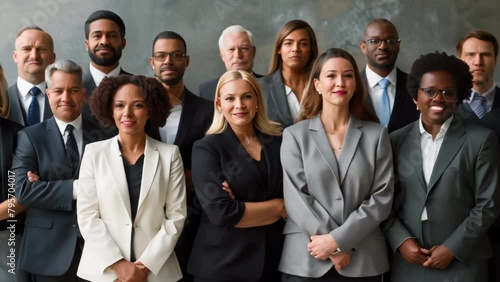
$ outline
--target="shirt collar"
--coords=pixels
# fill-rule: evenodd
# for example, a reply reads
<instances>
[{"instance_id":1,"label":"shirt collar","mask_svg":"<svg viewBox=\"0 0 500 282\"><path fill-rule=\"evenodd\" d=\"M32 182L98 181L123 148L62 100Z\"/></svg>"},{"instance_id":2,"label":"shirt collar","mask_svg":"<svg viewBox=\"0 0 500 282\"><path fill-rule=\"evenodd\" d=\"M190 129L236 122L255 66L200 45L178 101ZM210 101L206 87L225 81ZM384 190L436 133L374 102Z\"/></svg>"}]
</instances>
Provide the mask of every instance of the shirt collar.
<instances>
[{"instance_id":1,"label":"shirt collar","mask_svg":"<svg viewBox=\"0 0 500 282\"><path fill-rule=\"evenodd\" d=\"M479 93L472 89L470 97L467 101L470 103L473 99L475 95L481 95L487 100L494 99L494 96L493 98L496 88L496 83L493 83L493 86L485 92L483 94L479 94Z\"/></svg>"},{"instance_id":2,"label":"shirt collar","mask_svg":"<svg viewBox=\"0 0 500 282\"><path fill-rule=\"evenodd\" d=\"M440 129L440 131L436 137L436 138L445 134L448 129L450 125L454 115L451 115L442 125ZM419 127L421 135L422 134L431 134L427 132L423 126L422 120L422 116L420 113L419 123Z\"/></svg>"},{"instance_id":3,"label":"shirt collar","mask_svg":"<svg viewBox=\"0 0 500 282\"><path fill-rule=\"evenodd\" d=\"M92 76L97 87L103 79L108 76L109 77L115 77L119 75L121 71L121 67L119 63L118 66L110 72L106 74L106 73L103 72L96 68L90 63L90 65L89 69Z\"/></svg>"},{"instance_id":4,"label":"shirt collar","mask_svg":"<svg viewBox=\"0 0 500 282\"><path fill-rule=\"evenodd\" d=\"M287 97L291 94L294 94L292 88L291 88L286 85L284 85L285 87L285 93Z\"/></svg>"},{"instance_id":5,"label":"shirt collar","mask_svg":"<svg viewBox=\"0 0 500 282\"><path fill-rule=\"evenodd\" d=\"M367 63L365 71L368 84L369 87L372 88L376 85L377 85L380 80L384 78L384 77L382 77L376 73L371 69L370 68L368 64ZM397 79L397 69L395 66L392 71L385 77L387 79L391 82L392 85L396 85Z\"/></svg>"},{"instance_id":6,"label":"shirt collar","mask_svg":"<svg viewBox=\"0 0 500 282\"><path fill-rule=\"evenodd\" d=\"M41 93L45 94L46 86L46 82L44 81L43 80L40 84L34 85L23 79L20 77L18 77L17 80L17 86L20 93L22 97L25 97L31 89L34 86L38 87L40 89Z\"/></svg>"},{"instance_id":7,"label":"shirt collar","mask_svg":"<svg viewBox=\"0 0 500 282\"><path fill-rule=\"evenodd\" d=\"M81 132L82 128L82 115L80 114L76 119L69 123L64 122L60 120L54 116L55 121L62 136L64 136L65 130L67 125L70 124L79 132Z\"/></svg>"}]
</instances>

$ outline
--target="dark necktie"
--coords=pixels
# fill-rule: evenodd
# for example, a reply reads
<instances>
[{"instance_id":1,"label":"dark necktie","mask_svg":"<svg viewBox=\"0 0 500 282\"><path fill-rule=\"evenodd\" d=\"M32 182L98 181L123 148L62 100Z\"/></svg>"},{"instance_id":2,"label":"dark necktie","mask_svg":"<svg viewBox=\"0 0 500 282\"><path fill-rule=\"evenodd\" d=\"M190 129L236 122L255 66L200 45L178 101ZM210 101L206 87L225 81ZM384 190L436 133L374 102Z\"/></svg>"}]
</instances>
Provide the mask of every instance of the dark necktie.
<instances>
[{"instance_id":1,"label":"dark necktie","mask_svg":"<svg viewBox=\"0 0 500 282\"><path fill-rule=\"evenodd\" d=\"M485 97L477 93L476 92L470 104L471 108L475 113L478 117L480 119L484 116L486 112L485 105Z\"/></svg>"},{"instance_id":2,"label":"dark necktie","mask_svg":"<svg viewBox=\"0 0 500 282\"><path fill-rule=\"evenodd\" d=\"M40 89L38 87L34 86L35 87L32 87L28 93L32 98L31 102L28 109L28 125L32 125L40 122L40 109L36 96L40 93L41 93Z\"/></svg>"},{"instance_id":3,"label":"dark necktie","mask_svg":"<svg viewBox=\"0 0 500 282\"><path fill-rule=\"evenodd\" d=\"M388 86L391 82L389 80L384 78L385 79L381 79L378 83L382 89L382 94L381 96L379 117L381 124L382 124L387 127L388 124L390 119L390 105L388 93Z\"/></svg>"},{"instance_id":4,"label":"dark necktie","mask_svg":"<svg viewBox=\"0 0 500 282\"><path fill-rule=\"evenodd\" d=\"M72 167L74 172L75 172L77 167L78 167L80 159L78 149L77 143L75 138L73 132L74 127L70 124L68 124L65 130L66 134L67 134L67 138L65 146L66 151L66 155L68 162L68 164Z\"/></svg>"}]
</instances>

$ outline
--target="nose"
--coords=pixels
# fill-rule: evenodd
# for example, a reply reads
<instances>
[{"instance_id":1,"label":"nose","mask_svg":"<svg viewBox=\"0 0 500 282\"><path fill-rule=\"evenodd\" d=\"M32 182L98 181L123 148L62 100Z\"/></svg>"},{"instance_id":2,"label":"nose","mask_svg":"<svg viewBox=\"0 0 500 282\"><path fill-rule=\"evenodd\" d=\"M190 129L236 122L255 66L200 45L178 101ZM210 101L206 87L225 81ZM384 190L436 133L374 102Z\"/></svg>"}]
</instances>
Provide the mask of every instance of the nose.
<instances>
[{"instance_id":1,"label":"nose","mask_svg":"<svg viewBox=\"0 0 500 282\"><path fill-rule=\"evenodd\" d=\"M100 40L99 44L102 45L107 45L109 44L109 40L107 35L105 34L103 34L100 39Z\"/></svg>"},{"instance_id":2,"label":"nose","mask_svg":"<svg viewBox=\"0 0 500 282\"><path fill-rule=\"evenodd\" d=\"M473 64L477 66L478 65L482 65L483 63L483 56L482 58L481 54L476 54L474 57L474 59Z\"/></svg>"},{"instance_id":3,"label":"nose","mask_svg":"<svg viewBox=\"0 0 500 282\"><path fill-rule=\"evenodd\" d=\"M237 109L241 109L245 108L245 105L242 99L236 99L235 106Z\"/></svg>"},{"instance_id":4,"label":"nose","mask_svg":"<svg viewBox=\"0 0 500 282\"><path fill-rule=\"evenodd\" d=\"M123 116L125 117L130 116L132 112L132 108L129 106L125 106L123 112Z\"/></svg>"},{"instance_id":5,"label":"nose","mask_svg":"<svg viewBox=\"0 0 500 282\"><path fill-rule=\"evenodd\" d=\"M237 58L241 58L242 57L242 53L240 49L241 48L235 48L234 52L234 56Z\"/></svg>"},{"instance_id":6,"label":"nose","mask_svg":"<svg viewBox=\"0 0 500 282\"><path fill-rule=\"evenodd\" d=\"M32 48L30 52L30 57L33 59L39 58L40 56L40 54L39 49L35 48Z\"/></svg>"},{"instance_id":7,"label":"nose","mask_svg":"<svg viewBox=\"0 0 500 282\"><path fill-rule=\"evenodd\" d=\"M293 44L293 50L291 51L300 52L301 52L300 43L301 42L297 42Z\"/></svg>"},{"instance_id":8,"label":"nose","mask_svg":"<svg viewBox=\"0 0 500 282\"><path fill-rule=\"evenodd\" d=\"M344 86L344 81L345 81L343 76L342 75L338 75L336 81L336 85L337 87L341 87Z\"/></svg>"},{"instance_id":9,"label":"nose","mask_svg":"<svg viewBox=\"0 0 500 282\"><path fill-rule=\"evenodd\" d=\"M386 49L389 47L387 42L385 41L387 40L381 40L381 42L379 46L378 45L378 49L383 49L381 50Z\"/></svg>"}]
</instances>

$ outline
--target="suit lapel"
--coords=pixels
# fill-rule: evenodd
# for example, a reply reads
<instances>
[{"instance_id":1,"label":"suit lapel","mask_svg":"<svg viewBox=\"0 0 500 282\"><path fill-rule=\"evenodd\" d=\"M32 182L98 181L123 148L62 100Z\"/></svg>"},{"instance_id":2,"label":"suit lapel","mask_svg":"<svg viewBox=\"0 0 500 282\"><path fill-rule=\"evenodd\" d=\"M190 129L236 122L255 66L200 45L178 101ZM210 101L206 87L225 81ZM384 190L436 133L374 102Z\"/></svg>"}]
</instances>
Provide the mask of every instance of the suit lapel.
<instances>
[{"instance_id":1,"label":"suit lapel","mask_svg":"<svg viewBox=\"0 0 500 282\"><path fill-rule=\"evenodd\" d=\"M444 139L438 154L429 182L428 188L429 193L433 187L454 158L464 143L466 139L461 137L465 134L463 125L462 125L464 121L457 116L455 116L452 121L448 130L445 135Z\"/></svg>"},{"instance_id":2,"label":"suit lapel","mask_svg":"<svg viewBox=\"0 0 500 282\"><path fill-rule=\"evenodd\" d=\"M327 163L339 186L341 185L339 174L339 169L337 161L329 142L327 136L320 119L320 115L318 115L310 120L309 130L311 137L320 153L325 161Z\"/></svg>"},{"instance_id":3,"label":"suit lapel","mask_svg":"<svg viewBox=\"0 0 500 282\"><path fill-rule=\"evenodd\" d=\"M48 140L51 140L52 144L56 146L50 146L53 148L54 152L54 156L59 159L62 163L69 167L72 167L67 163L66 156L66 151L64 141L60 131L56 123L55 118L52 117L47 121L46 126L48 138Z\"/></svg>"},{"instance_id":4,"label":"suit lapel","mask_svg":"<svg viewBox=\"0 0 500 282\"><path fill-rule=\"evenodd\" d=\"M390 120L388 126L392 125L396 121L400 119L402 114L401 112L404 107L406 96L410 96L405 94L404 87L406 87L406 82L400 73L400 69L397 69L396 82L395 98L393 108L391 112Z\"/></svg>"},{"instance_id":5,"label":"suit lapel","mask_svg":"<svg viewBox=\"0 0 500 282\"><path fill-rule=\"evenodd\" d=\"M283 122L284 126L287 126L293 124L293 122L288 104L284 86L280 70L277 70L273 75L273 84L271 87L271 98L275 105L275 107L280 116L280 118Z\"/></svg>"},{"instance_id":6,"label":"suit lapel","mask_svg":"<svg viewBox=\"0 0 500 282\"><path fill-rule=\"evenodd\" d=\"M368 85L368 81L366 76L366 72L364 68L361 72L361 76L365 89L365 94L363 100L364 100L364 104L368 107L375 113L375 110L373 104L371 100L370 93L370 86Z\"/></svg>"},{"instance_id":7,"label":"suit lapel","mask_svg":"<svg viewBox=\"0 0 500 282\"><path fill-rule=\"evenodd\" d=\"M403 157L405 159L397 160L397 163L402 167L411 166L416 174L418 178L425 193L427 193L427 185L423 173L422 153L421 148L421 143L420 139L421 137L419 125L419 122L417 121L409 132L407 137L410 142L405 142L398 155Z\"/></svg>"},{"instance_id":8,"label":"suit lapel","mask_svg":"<svg viewBox=\"0 0 500 282\"><path fill-rule=\"evenodd\" d=\"M196 110L193 106L193 101L190 99L188 91L187 92L185 87L184 90L182 108L178 129L175 140L174 139L174 144L178 145L182 144L185 137L188 133L191 128L190 127L193 118L196 114Z\"/></svg>"},{"instance_id":9,"label":"suit lapel","mask_svg":"<svg viewBox=\"0 0 500 282\"><path fill-rule=\"evenodd\" d=\"M339 156L339 163L338 161L339 168L339 172L340 176L339 181L340 185L341 185L353 158L357 148L360 139L362 135L361 129L363 126L361 121L351 115L345 135L344 140L343 147Z\"/></svg>"},{"instance_id":10,"label":"suit lapel","mask_svg":"<svg viewBox=\"0 0 500 282\"><path fill-rule=\"evenodd\" d=\"M9 101L10 103L10 108L9 119L14 121L24 126L28 123L27 122L22 109L21 103L19 97L19 91L17 85L17 83L14 83L8 90Z\"/></svg>"},{"instance_id":11,"label":"suit lapel","mask_svg":"<svg viewBox=\"0 0 500 282\"><path fill-rule=\"evenodd\" d=\"M44 109L43 120L49 119L53 114L51 110L48 98L48 97L45 92L44 94L44 98L45 104Z\"/></svg>"},{"instance_id":12,"label":"suit lapel","mask_svg":"<svg viewBox=\"0 0 500 282\"><path fill-rule=\"evenodd\" d=\"M117 189L119 195L128 213L129 218L131 218L131 209L128 188L127 180L124 167L123 160L121 156L121 152L119 148L118 139L118 135L111 140L111 146L109 152L105 157L108 168L107 171L114 172L109 175L113 180L114 184L114 188Z\"/></svg>"},{"instance_id":13,"label":"suit lapel","mask_svg":"<svg viewBox=\"0 0 500 282\"><path fill-rule=\"evenodd\" d=\"M142 172L142 176L140 192L138 204L138 211L140 210L141 206L144 201L150 190L157 170L159 159L159 154L158 149L154 141L150 137L146 137L146 143L144 161L144 166Z\"/></svg>"},{"instance_id":14,"label":"suit lapel","mask_svg":"<svg viewBox=\"0 0 500 282\"><path fill-rule=\"evenodd\" d=\"M493 105L492 106L492 110L495 109L496 109L500 108L500 87L497 86L495 89Z\"/></svg>"}]
</instances>

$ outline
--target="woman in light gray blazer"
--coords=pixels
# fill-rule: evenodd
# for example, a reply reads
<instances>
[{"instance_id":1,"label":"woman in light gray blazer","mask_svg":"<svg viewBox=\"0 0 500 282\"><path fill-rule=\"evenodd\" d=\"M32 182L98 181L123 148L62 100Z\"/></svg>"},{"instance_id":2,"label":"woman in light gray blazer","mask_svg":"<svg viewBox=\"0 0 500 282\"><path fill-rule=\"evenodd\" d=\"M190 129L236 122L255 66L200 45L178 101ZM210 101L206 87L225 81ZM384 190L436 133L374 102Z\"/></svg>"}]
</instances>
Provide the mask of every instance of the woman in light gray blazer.
<instances>
[{"instance_id":1,"label":"woman in light gray blazer","mask_svg":"<svg viewBox=\"0 0 500 282\"><path fill-rule=\"evenodd\" d=\"M341 49L333 48L320 55L314 65L302 104L302 111L298 123L285 129L281 149L281 159L284 172L284 193L285 205L289 216L284 230L285 242L279 269L282 273L282 281L381 281L381 275L389 269L386 244L378 224L389 215L393 194L393 177L392 156L387 129L376 122L376 116L363 105L364 89L355 60L349 53Z\"/></svg>"}]
</instances>

